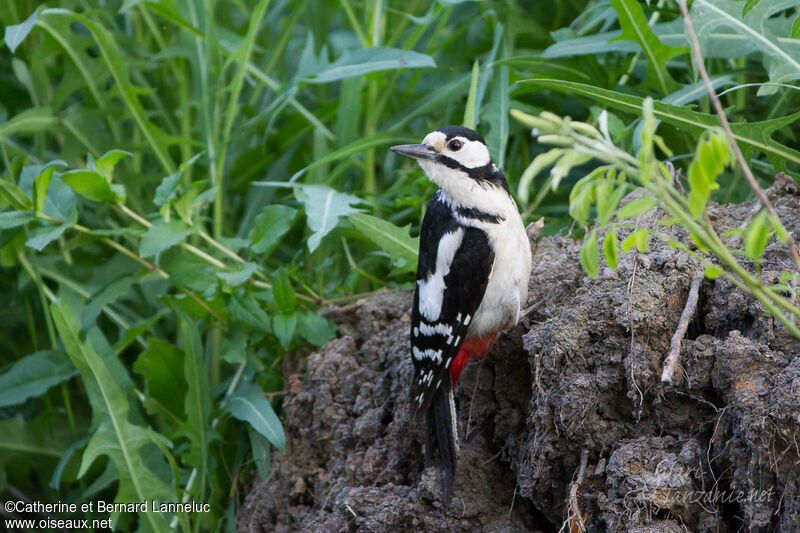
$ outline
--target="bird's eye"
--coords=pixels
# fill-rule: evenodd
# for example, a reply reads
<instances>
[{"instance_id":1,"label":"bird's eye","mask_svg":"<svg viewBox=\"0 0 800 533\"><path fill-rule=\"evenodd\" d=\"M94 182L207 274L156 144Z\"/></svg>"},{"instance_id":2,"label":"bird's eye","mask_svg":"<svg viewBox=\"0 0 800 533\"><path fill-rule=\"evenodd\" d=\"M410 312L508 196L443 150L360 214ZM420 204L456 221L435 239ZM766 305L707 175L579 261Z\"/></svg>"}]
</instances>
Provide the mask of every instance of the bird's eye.
<instances>
[{"instance_id":1,"label":"bird's eye","mask_svg":"<svg viewBox=\"0 0 800 533\"><path fill-rule=\"evenodd\" d=\"M463 142L457 139L452 139L448 144L449 149L452 151L457 151L461 149L463 145Z\"/></svg>"}]
</instances>

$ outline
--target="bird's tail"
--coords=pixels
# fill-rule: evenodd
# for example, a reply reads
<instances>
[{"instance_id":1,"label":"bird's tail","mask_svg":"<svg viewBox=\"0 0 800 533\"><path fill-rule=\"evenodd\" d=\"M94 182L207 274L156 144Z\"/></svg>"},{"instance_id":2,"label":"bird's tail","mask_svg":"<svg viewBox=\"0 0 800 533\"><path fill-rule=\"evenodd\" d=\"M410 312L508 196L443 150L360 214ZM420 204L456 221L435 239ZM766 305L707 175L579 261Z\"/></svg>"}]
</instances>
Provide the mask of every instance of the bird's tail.
<instances>
[{"instance_id":1,"label":"bird's tail","mask_svg":"<svg viewBox=\"0 0 800 533\"><path fill-rule=\"evenodd\" d=\"M444 503L448 503L451 497L455 472L458 448L458 439L455 421L455 406L452 388L450 382L449 375L445 374L446 376L435 392L427 414L426 467L432 464L433 447L437 447L443 468L442 486Z\"/></svg>"}]
</instances>

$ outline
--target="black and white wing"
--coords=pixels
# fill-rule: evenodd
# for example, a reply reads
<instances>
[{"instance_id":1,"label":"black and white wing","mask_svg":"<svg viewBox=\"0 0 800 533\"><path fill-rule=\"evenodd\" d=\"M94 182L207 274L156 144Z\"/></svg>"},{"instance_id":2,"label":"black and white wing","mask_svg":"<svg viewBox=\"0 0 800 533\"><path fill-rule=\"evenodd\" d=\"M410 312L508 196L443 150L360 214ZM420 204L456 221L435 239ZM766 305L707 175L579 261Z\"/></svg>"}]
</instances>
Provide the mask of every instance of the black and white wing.
<instances>
[{"instance_id":1,"label":"black and white wing","mask_svg":"<svg viewBox=\"0 0 800 533\"><path fill-rule=\"evenodd\" d=\"M454 217L450 206L441 201L438 193L431 201L422 223L416 288L413 302L411 328L412 361L415 369L410 390L412 421L426 411L438 387L444 382L450 387L448 371L465 337L470 321L481 302L493 267L494 255L486 234L477 228L462 226Z\"/></svg>"}]
</instances>

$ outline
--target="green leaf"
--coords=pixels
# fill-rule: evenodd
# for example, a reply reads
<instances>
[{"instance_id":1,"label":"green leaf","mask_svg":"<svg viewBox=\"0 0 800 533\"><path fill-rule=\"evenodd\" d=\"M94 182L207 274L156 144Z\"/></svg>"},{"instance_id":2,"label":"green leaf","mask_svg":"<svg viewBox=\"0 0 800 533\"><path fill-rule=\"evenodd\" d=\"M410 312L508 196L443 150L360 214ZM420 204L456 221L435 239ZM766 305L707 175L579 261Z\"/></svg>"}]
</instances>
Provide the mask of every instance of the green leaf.
<instances>
[{"instance_id":1,"label":"green leaf","mask_svg":"<svg viewBox=\"0 0 800 533\"><path fill-rule=\"evenodd\" d=\"M26 246L33 248L40 251L51 242L59 238L73 223L63 223L65 224L51 225L45 225L37 228L31 231L29 238L26 242Z\"/></svg>"},{"instance_id":2,"label":"green leaf","mask_svg":"<svg viewBox=\"0 0 800 533\"><path fill-rule=\"evenodd\" d=\"M292 313L290 314L277 314L272 317L272 331L284 349L288 349L295 332L297 323L297 313Z\"/></svg>"},{"instance_id":3,"label":"green leaf","mask_svg":"<svg viewBox=\"0 0 800 533\"><path fill-rule=\"evenodd\" d=\"M273 278L273 294L277 305L284 314L289 314L293 313L296 307L296 296L288 275L285 269L280 269Z\"/></svg>"},{"instance_id":4,"label":"green leaf","mask_svg":"<svg viewBox=\"0 0 800 533\"><path fill-rule=\"evenodd\" d=\"M647 60L647 76L648 84L658 88L664 97L677 89L678 85L672 78L666 67L666 63L674 57L687 52L687 48L679 48L666 45L662 43L650 27L644 13L642 5L636 0L609 0L617 14L623 33L614 40L628 40L637 43L641 48Z\"/></svg>"},{"instance_id":5,"label":"green leaf","mask_svg":"<svg viewBox=\"0 0 800 533\"><path fill-rule=\"evenodd\" d=\"M771 135L775 130L800 119L800 112L780 118L761 122L730 124L733 133L739 145L760 151L771 157L781 158L795 163L800 164L800 152L789 148L771 139ZM535 79L519 81L520 89L549 89L569 94L586 96L606 105L638 116L642 113L643 98L584 84L557 80ZM693 111L686 107L675 106L656 101L653 105L655 118L684 130L691 135L699 137L707 129L721 125L717 116Z\"/></svg>"},{"instance_id":6,"label":"green leaf","mask_svg":"<svg viewBox=\"0 0 800 533\"><path fill-rule=\"evenodd\" d=\"M791 39L800 39L800 9L797 14L792 25L791 32Z\"/></svg>"},{"instance_id":7,"label":"green leaf","mask_svg":"<svg viewBox=\"0 0 800 533\"><path fill-rule=\"evenodd\" d=\"M32 220L36 219L31 213L19 211L8 211L0 213L0 230L14 228L23 225Z\"/></svg>"},{"instance_id":8,"label":"green leaf","mask_svg":"<svg viewBox=\"0 0 800 533\"><path fill-rule=\"evenodd\" d=\"M283 428L269 401L265 397L263 392L257 385L247 382L243 382L238 389L224 404L224 410L239 420L249 423L252 428L264 437L277 448L282 451L285 449L285 437Z\"/></svg>"},{"instance_id":9,"label":"green leaf","mask_svg":"<svg viewBox=\"0 0 800 533\"><path fill-rule=\"evenodd\" d=\"M244 292L240 294L235 293L233 298L229 301L228 311L233 319L248 326L255 331L264 332L265 329L269 328L270 323L269 318L257 301L250 292Z\"/></svg>"},{"instance_id":10,"label":"green leaf","mask_svg":"<svg viewBox=\"0 0 800 533\"><path fill-rule=\"evenodd\" d=\"M17 48L27 36L34 25L37 17L42 7L40 6L25 20L19 24L6 26L4 34L4 40L10 51L14 53Z\"/></svg>"},{"instance_id":11,"label":"green leaf","mask_svg":"<svg viewBox=\"0 0 800 533\"><path fill-rule=\"evenodd\" d=\"M617 214L617 219L621 221L632 218L651 209L657 205L657 198L650 196L644 196L629 202L620 208Z\"/></svg>"},{"instance_id":12,"label":"green leaf","mask_svg":"<svg viewBox=\"0 0 800 533\"><path fill-rule=\"evenodd\" d=\"M478 81L480 70L479 61L476 59L473 65L470 84L464 115L463 126L474 130L476 126L476 96L478 85Z\"/></svg>"},{"instance_id":13,"label":"green leaf","mask_svg":"<svg viewBox=\"0 0 800 533\"><path fill-rule=\"evenodd\" d=\"M33 107L22 112L16 115L6 122L0 125L0 138L13 134L28 133L35 133L43 131L51 131L58 122L58 118L53 114L52 110L47 108Z\"/></svg>"},{"instance_id":14,"label":"green leaf","mask_svg":"<svg viewBox=\"0 0 800 533\"><path fill-rule=\"evenodd\" d=\"M592 230L585 238L580 251L580 261L586 273L593 279L596 277L599 271L599 257L597 245L597 230Z\"/></svg>"},{"instance_id":15,"label":"green leaf","mask_svg":"<svg viewBox=\"0 0 800 533\"><path fill-rule=\"evenodd\" d=\"M509 131L508 113L509 109L509 99L508 95L509 85L509 66L497 66L497 74L494 78L492 94L486 110L486 120L490 126L490 130L486 138L486 143L493 160L499 168L505 167L505 154Z\"/></svg>"},{"instance_id":16,"label":"green leaf","mask_svg":"<svg viewBox=\"0 0 800 533\"><path fill-rule=\"evenodd\" d=\"M66 163L60 160L55 161L51 161L43 167L40 173L35 179L33 191L33 202L34 212L36 216L41 215L44 209L47 193L50 186L52 176L56 166L66 166Z\"/></svg>"},{"instance_id":17,"label":"green leaf","mask_svg":"<svg viewBox=\"0 0 800 533\"><path fill-rule=\"evenodd\" d=\"M132 153L122 150L114 149L107 152L95 161L95 170L111 184L114 169L117 163L122 159L126 157L132 157Z\"/></svg>"},{"instance_id":18,"label":"green leaf","mask_svg":"<svg viewBox=\"0 0 800 533\"><path fill-rule=\"evenodd\" d=\"M644 253L648 249L649 231L645 228L639 228L625 238L622 243L622 248L623 252L627 253L635 246L640 252Z\"/></svg>"},{"instance_id":19,"label":"green leaf","mask_svg":"<svg viewBox=\"0 0 800 533\"><path fill-rule=\"evenodd\" d=\"M325 185L304 185L295 189L295 193L299 200L304 203L309 228L314 232L308 240L308 249L313 252L319 245L322 238L335 228L338 223L339 218L362 210L350 206L363 201L355 196L339 192Z\"/></svg>"},{"instance_id":20,"label":"green leaf","mask_svg":"<svg viewBox=\"0 0 800 533\"><path fill-rule=\"evenodd\" d=\"M790 49L771 29L768 23L773 15L797 5L797 0L775 0L767 2L748 1L742 10L742 17L737 16L741 4L733 0L696 0L692 5L691 16L702 52L708 48L709 37L724 29L731 30L746 40L749 46L767 55L770 60L765 60L771 82L785 82L800 79L800 58L795 49ZM762 88L758 94L763 95L775 91Z\"/></svg>"},{"instance_id":21,"label":"green leaf","mask_svg":"<svg viewBox=\"0 0 800 533\"><path fill-rule=\"evenodd\" d=\"M311 83L327 83L374 72L411 68L435 68L436 64L432 57L418 52L386 47L371 47L357 50L342 57L314 76L305 80Z\"/></svg>"},{"instance_id":22,"label":"green leaf","mask_svg":"<svg viewBox=\"0 0 800 533\"><path fill-rule=\"evenodd\" d=\"M744 250L747 257L757 262L759 262L770 236L770 229L767 220L767 213L762 210L753 218L744 235Z\"/></svg>"},{"instance_id":23,"label":"green leaf","mask_svg":"<svg viewBox=\"0 0 800 533\"><path fill-rule=\"evenodd\" d=\"M124 188L119 185L113 185L103 176L96 171L88 170L74 170L63 173L61 176L62 181L71 187L75 192L88 199L93 201L111 203L123 202L125 198Z\"/></svg>"},{"instance_id":24,"label":"green leaf","mask_svg":"<svg viewBox=\"0 0 800 533\"><path fill-rule=\"evenodd\" d=\"M239 271L231 272L218 272L217 276L227 282L231 286L238 286L248 281L257 270L257 263L249 262L243 265Z\"/></svg>"},{"instance_id":25,"label":"green leaf","mask_svg":"<svg viewBox=\"0 0 800 533\"><path fill-rule=\"evenodd\" d=\"M23 403L29 398L41 396L51 387L68 380L78 372L62 351L49 350L36 352L17 361L4 373L0 377L0 408Z\"/></svg>"},{"instance_id":26,"label":"green leaf","mask_svg":"<svg viewBox=\"0 0 800 533\"><path fill-rule=\"evenodd\" d=\"M406 272L412 272L416 269L419 245L419 239L409 236L409 225L402 228L382 219L363 213L353 213L348 216L349 219L358 230L383 250L391 256L393 264L399 273Z\"/></svg>"},{"instance_id":27,"label":"green leaf","mask_svg":"<svg viewBox=\"0 0 800 533\"><path fill-rule=\"evenodd\" d=\"M530 195L530 191L533 181L539 173L546 168L554 164L558 159L564 155L565 151L564 149L553 148L536 156L525 170L520 178L518 189L518 194L521 202L526 205L529 201Z\"/></svg>"},{"instance_id":28,"label":"green leaf","mask_svg":"<svg viewBox=\"0 0 800 533\"><path fill-rule=\"evenodd\" d=\"M307 341L315 346L322 346L331 340L335 337L337 328L335 324L325 318L308 311L302 311L298 313L298 322L297 326L299 334Z\"/></svg>"},{"instance_id":29,"label":"green leaf","mask_svg":"<svg viewBox=\"0 0 800 533\"><path fill-rule=\"evenodd\" d=\"M153 455L150 449L146 460L143 452L145 448L163 438L148 428L129 422L131 406L121 383L118 376L112 371L107 361L96 352L92 342L81 340L80 329L72 310L64 300L58 300L49 306L59 335L69 356L81 375L92 405L94 417L98 425L83 454L79 476L83 476L99 456L107 456L116 468L119 478L117 498L121 501L135 501L156 500L175 501L176 495L169 485L149 467L164 458L159 454ZM165 518L156 513L146 512L142 518L154 532L169 532Z\"/></svg>"},{"instance_id":30,"label":"green leaf","mask_svg":"<svg viewBox=\"0 0 800 533\"><path fill-rule=\"evenodd\" d=\"M741 18L743 18L755 7L756 7L760 0L746 0L743 9L742 7Z\"/></svg>"},{"instance_id":31,"label":"green leaf","mask_svg":"<svg viewBox=\"0 0 800 533\"><path fill-rule=\"evenodd\" d=\"M0 199L14 209L20 211L30 211L34 205L22 189L12 182L0 178Z\"/></svg>"},{"instance_id":32,"label":"green leaf","mask_svg":"<svg viewBox=\"0 0 800 533\"><path fill-rule=\"evenodd\" d=\"M298 210L282 205L267 205L262 211L253 221L253 226L248 236L250 243L250 250L259 254L269 255L277 245L280 240L288 231L291 227Z\"/></svg>"},{"instance_id":33,"label":"green leaf","mask_svg":"<svg viewBox=\"0 0 800 533\"><path fill-rule=\"evenodd\" d=\"M618 257L618 251L619 245L616 230L610 230L605 236L603 244L603 252L607 265L613 270L617 269Z\"/></svg>"},{"instance_id":34,"label":"green leaf","mask_svg":"<svg viewBox=\"0 0 800 533\"><path fill-rule=\"evenodd\" d=\"M17 416L0 421L0 466L4 463L7 458L19 454L39 455L56 459L62 456L64 446L57 442L46 442L42 439L35 437L22 415Z\"/></svg>"},{"instance_id":35,"label":"green leaf","mask_svg":"<svg viewBox=\"0 0 800 533\"><path fill-rule=\"evenodd\" d=\"M271 454L269 445L264 437L254 430L252 426L248 426L248 434L251 446L251 453L258 473L261 480L266 481L269 476L271 468Z\"/></svg>"},{"instance_id":36,"label":"green leaf","mask_svg":"<svg viewBox=\"0 0 800 533\"><path fill-rule=\"evenodd\" d=\"M186 459L193 467L197 468L199 484L193 488L193 494L200 498L205 497L206 474L209 464L209 445L212 439L211 414L211 393L200 333L194 320L183 311L175 309L179 323L179 337L182 343L185 355L184 366L184 374L187 385L187 389L184 404L187 417L184 428L190 441L190 449Z\"/></svg>"},{"instance_id":37,"label":"green leaf","mask_svg":"<svg viewBox=\"0 0 800 533\"><path fill-rule=\"evenodd\" d=\"M721 267L714 265L705 267L704 272L705 277L709 279L716 279L720 275L721 275L723 271Z\"/></svg>"},{"instance_id":38,"label":"green leaf","mask_svg":"<svg viewBox=\"0 0 800 533\"><path fill-rule=\"evenodd\" d=\"M182 242L184 239L195 231L196 227L190 227L181 221L171 221L169 222L159 221L152 225L142 237L140 245L140 256L144 258L154 256L167 249Z\"/></svg>"},{"instance_id":39,"label":"green leaf","mask_svg":"<svg viewBox=\"0 0 800 533\"><path fill-rule=\"evenodd\" d=\"M184 405L187 388L186 380L184 374L185 354L172 344L156 337L148 337L146 348L138 357L132 369L143 378L146 392L143 404L147 412L153 415L159 414L164 416L174 424L178 424L185 418Z\"/></svg>"},{"instance_id":40,"label":"green leaf","mask_svg":"<svg viewBox=\"0 0 800 533\"><path fill-rule=\"evenodd\" d=\"M57 10L47 10L45 14L55 17L64 17L72 21L76 21L86 26L93 36L99 52L118 89L118 93L148 145L167 173L171 174L175 172L175 166L167 150L170 138L147 118L147 114L138 99L138 95L142 90L130 82L129 63L123 57L119 47L111 32L98 23L86 16L74 13L64 9Z\"/></svg>"}]
</instances>

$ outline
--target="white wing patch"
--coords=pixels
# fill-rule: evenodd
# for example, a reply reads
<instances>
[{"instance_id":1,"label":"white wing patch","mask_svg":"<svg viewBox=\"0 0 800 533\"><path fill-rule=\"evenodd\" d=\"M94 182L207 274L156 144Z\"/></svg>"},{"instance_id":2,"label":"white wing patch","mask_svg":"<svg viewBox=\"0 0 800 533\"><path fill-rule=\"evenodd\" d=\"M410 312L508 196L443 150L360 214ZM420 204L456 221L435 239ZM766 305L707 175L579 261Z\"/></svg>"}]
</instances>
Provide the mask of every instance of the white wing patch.
<instances>
[{"instance_id":1,"label":"white wing patch","mask_svg":"<svg viewBox=\"0 0 800 533\"><path fill-rule=\"evenodd\" d=\"M436 362L437 364L441 363L442 350L437 350L431 349L421 350L417 347L413 347L412 350L413 356L418 360L426 359L430 359Z\"/></svg>"},{"instance_id":2,"label":"white wing patch","mask_svg":"<svg viewBox=\"0 0 800 533\"><path fill-rule=\"evenodd\" d=\"M430 325L425 322L421 322L419 326L419 332L426 336L430 336L438 334L443 335L450 335L452 332L452 326L444 323L437 323L433 325ZM415 326L415 333L417 329Z\"/></svg>"},{"instance_id":3,"label":"white wing patch","mask_svg":"<svg viewBox=\"0 0 800 533\"><path fill-rule=\"evenodd\" d=\"M445 288L444 277L448 274L456 252L461 244L464 231L459 227L456 231L443 235L438 245L435 270L431 273L427 279L418 281L419 287L419 305L420 313L430 322L435 322L440 316Z\"/></svg>"}]
</instances>

